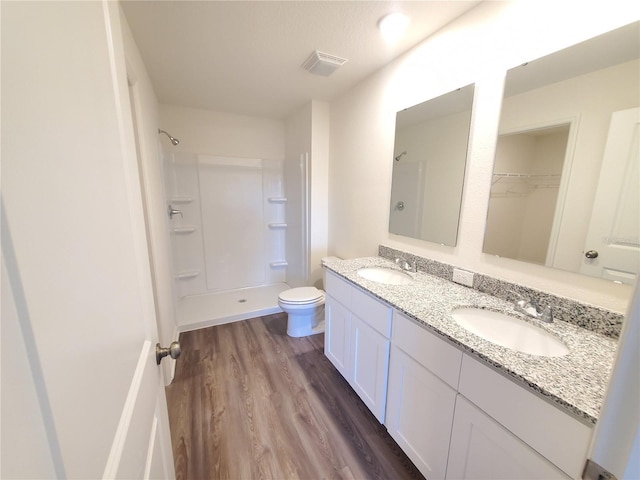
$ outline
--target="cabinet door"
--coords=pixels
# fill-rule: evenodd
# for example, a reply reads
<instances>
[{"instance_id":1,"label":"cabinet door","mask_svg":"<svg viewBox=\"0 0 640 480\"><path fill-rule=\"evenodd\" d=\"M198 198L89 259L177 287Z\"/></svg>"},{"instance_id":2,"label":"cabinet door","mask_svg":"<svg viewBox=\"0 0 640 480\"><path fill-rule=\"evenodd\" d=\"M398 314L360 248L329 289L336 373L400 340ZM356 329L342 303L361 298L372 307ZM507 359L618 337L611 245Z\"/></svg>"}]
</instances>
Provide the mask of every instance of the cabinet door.
<instances>
[{"instance_id":1,"label":"cabinet door","mask_svg":"<svg viewBox=\"0 0 640 480\"><path fill-rule=\"evenodd\" d=\"M351 319L351 339L353 374L351 381L351 386L380 422L384 422L386 400L390 341L354 314Z\"/></svg>"},{"instance_id":2,"label":"cabinet door","mask_svg":"<svg viewBox=\"0 0 640 480\"><path fill-rule=\"evenodd\" d=\"M325 326L324 351L325 355L342 375L349 383L352 379L350 366L351 358L350 346L351 342L351 314L348 309L328 294L325 299Z\"/></svg>"},{"instance_id":3,"label":"cabinet door","mask_svg":"<svg viewBox=\"0 0 640 480\"><path fill-rule=\"evenodd\" d=\"M425 477L431 480L445 478L449 445L456 395L456 391L418 362L397 347L392 346L389 373L389 383L385 424L390 434Z\"/></svg>"},{"instance_id":4,"label":"cabinet door","mask_svg":"<svg viewBox=\"0 0 640 480\"><path fill-rule=\"evenodd\" d=\"M466 479L511 480L538 480L568 479L566 475L534 450L499 424L462 396L458 394L446 478L451 480Z\"/></svg>"}]
</instances>

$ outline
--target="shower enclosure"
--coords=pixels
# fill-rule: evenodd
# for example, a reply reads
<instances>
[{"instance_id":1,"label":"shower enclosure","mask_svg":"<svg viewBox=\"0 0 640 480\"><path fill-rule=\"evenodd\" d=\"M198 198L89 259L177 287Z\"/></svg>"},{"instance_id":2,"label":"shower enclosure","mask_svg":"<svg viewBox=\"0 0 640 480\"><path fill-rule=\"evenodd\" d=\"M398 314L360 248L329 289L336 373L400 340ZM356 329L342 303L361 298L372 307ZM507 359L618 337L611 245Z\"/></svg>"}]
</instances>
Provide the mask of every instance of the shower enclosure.
<instances>
[{"instance_id":1,"label":"shower enclosure","mask_svg":"<svg viewBox=\"0 0 640 480\"><path fill-rule=\"evenodd\" d=\"M286 282L288 268L286 241L289 225L286 220L288 199L284 195L283 160L228 157L169 151L163 148L163 164L172 249L178 324L182 331L278 312L277 297L280 292L289 288ZM296 215L292 224L300 229L300 222ZM303 245L301 241L298 245L290 245L290 250ZM302 257L298 252L293 252L292 257Z\"/></svg>"}]
</instances>

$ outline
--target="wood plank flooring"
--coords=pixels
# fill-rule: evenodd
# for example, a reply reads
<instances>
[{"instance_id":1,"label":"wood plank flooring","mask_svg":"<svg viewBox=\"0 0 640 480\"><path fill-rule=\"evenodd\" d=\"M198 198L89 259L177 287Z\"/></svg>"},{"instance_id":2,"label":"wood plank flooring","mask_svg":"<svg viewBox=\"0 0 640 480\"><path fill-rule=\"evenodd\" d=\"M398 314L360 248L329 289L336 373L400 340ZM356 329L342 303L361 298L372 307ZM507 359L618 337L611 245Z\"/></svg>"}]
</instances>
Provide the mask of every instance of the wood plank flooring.
<instances>
[{"instance_id":1,"label":"wood plank flooring","mask_svg":"<svg viewBox=\"0 0 640 480\"><path fill-rule=\"evenodd\" d=\"M177 362L175 379L166 390L177 479L419 479L423 477L324 355L322 334L298 339L286 336L286 314L276 314L249 320L183 333L180 338L183 353Z\"/></svg>"}]
</instances>

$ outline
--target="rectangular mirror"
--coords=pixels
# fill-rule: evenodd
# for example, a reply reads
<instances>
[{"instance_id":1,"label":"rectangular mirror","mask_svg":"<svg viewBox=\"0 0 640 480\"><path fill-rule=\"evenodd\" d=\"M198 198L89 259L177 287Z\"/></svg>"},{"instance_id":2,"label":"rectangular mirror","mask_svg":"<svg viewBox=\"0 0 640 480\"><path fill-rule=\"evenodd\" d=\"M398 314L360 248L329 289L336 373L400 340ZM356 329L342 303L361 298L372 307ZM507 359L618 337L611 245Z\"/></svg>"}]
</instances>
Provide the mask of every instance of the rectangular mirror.
<instances>
[{"instance_id":1,"label":"rectangular mirror","mask_svg":"<svg viewBox=\"0 0 640 480\"><path fill-rule=\"evenodd\" d=\"M639 172L640 100L640 23L634 23L508 71L506 79L483 250L486 253L630 284L634 282L640 266L639 224L640 220Z\"/></svg>"},{"instance_id":2,"label":"rectangular mirror","mask_svg":"<svg viewBox=\"0 0 640 480\"><path fill-rule=\"evenodd\" d=\"M396 120L389 229L390 233L406 236L450 246L456 245L461 202L474 89L474 85L469 85L398 112Z\"/></svg>"}]
</instances>

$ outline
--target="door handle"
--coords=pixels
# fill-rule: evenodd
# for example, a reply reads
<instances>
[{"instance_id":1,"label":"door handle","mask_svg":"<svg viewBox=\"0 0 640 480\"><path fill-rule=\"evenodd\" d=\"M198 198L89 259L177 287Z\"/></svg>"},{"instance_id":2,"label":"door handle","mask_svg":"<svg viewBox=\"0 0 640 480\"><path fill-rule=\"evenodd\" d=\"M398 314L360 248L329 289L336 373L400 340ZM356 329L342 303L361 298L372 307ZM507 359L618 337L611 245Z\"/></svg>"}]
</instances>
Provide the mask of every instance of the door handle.
<instances>
[{"instance_id":1,"label":"door handle","mask_svg":"<svg viewBox=\"0 0 640 480\"><path fill-rule=\"evenodd\" d=\"M181 352L181 348L179 342L175 341L170 344L170 347L166 348L161 347L159 342L156 345L156 361L157 365L160 365L162 359L167 356L171 356L172 359L176 359L180 356Z\"/></svg>"},{"instance_id":2,"label":"door handle","mask_svg":"<svg viewBox=\"0 0 640 480\"><path fill-rule=\"evenodd\" d=\"M395 206L395 209L401 211L404 209L405 205L403 201L398 201Z\"/></svg>"},{"instance_id":3,"label":"door handle","mask_svg":"<svg viewBox=\"0 0 640 480\"><path fill-rule=\"evenodd\" d=\"M588 250L590 251L585 252L585 257L589 259L593 259L597 258L599 254L597 251L593 250Z\"/></svg>"}]
</instances>

